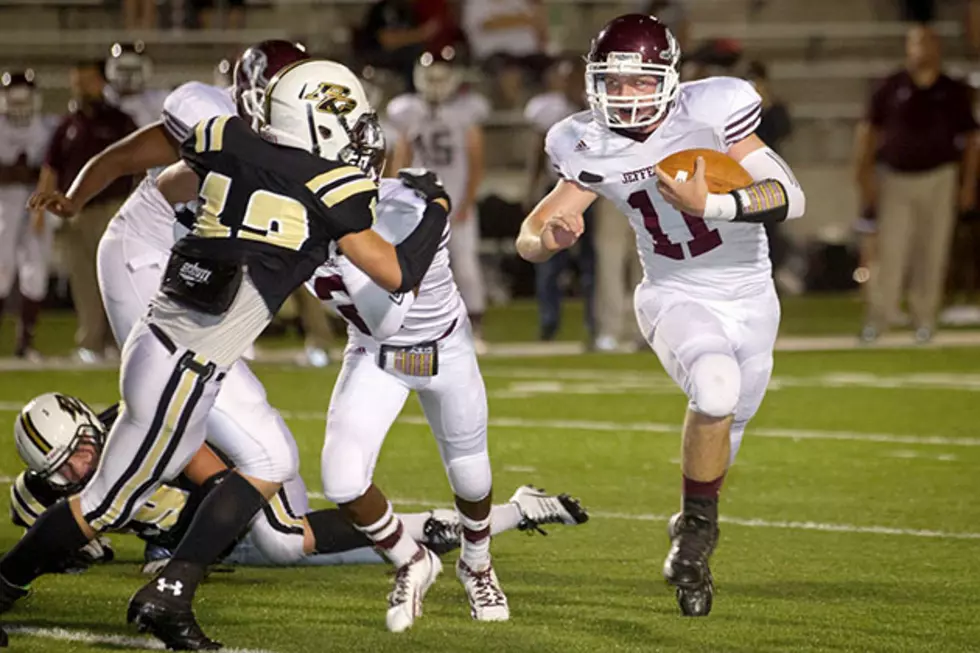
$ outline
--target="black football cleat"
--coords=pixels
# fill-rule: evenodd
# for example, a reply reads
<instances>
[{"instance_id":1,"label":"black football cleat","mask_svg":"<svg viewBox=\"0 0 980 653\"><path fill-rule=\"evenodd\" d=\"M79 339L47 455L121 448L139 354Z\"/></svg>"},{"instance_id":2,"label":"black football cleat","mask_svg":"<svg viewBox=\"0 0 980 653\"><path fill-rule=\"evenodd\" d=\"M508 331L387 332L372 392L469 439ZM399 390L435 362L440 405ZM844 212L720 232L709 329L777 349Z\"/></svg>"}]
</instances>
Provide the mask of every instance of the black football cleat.
<instances>
[{"instance_id":1,"label":"black football cleat","mask_svg":"<svg viewBox=\"0 0 980 653\"><path fill-rule=\"evenodd\" d=\"M221 643L210 639L203 632L196 620L190 605L167 600L161 597L162 589L159 593L155 584L151 583L140 589L130 600L127 612L127 622L135 625L140 632L148 632L165 644L167 649L177 651L201 651L218 650L222 648ZM173 592L173 588L163 588ZM164 579L159 579L154 583L158 583Z\"/></svg>"},{"instance_id":2,"label":"black football cleat","mask_svg":"<svg viewBox=\"0 0 980 653\"><path fill-rule=\"evenodd\" d=\"M708 562L717 544L719 532L717 524L699 515L678 513L671 518L668 525L668 532L672 545L663 567L663 574L666 581L675 588L678 604L684 616L707 616L711 611L713 600L714 585Z\"/></svg>"},{"instance_id":3,"label":"black football cleat","mask_svg":"<svg viewBox=\"0 0 980 653\"><path fill-rule=\"evenodd\" d=\"M15 602L20 599L27 596L30 592L28 588L19 587L8 582L0 575L0 614L9 611Z\"/></svg>"},{"instance_id":4,"label":"black football cleat","mask_svg":"<svg viewBox=\"0 0 980 653\"><path fill-rule=\"evenodd\" d=\"M461 544L461 532L458 520L454 511L448 510L432 510L423 527L423 536L421 543L439 557L459 548Z\"/></svg>"}]
</instances>

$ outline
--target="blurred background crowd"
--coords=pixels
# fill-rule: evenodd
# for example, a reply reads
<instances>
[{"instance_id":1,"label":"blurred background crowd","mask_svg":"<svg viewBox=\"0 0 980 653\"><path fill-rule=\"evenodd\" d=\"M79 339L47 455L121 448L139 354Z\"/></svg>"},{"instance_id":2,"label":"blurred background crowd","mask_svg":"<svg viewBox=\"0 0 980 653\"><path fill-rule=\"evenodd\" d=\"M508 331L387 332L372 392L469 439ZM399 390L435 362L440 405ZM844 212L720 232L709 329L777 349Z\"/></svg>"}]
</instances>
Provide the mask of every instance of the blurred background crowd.
<instances>
[{"instance_id":1,"label":"blurred background crowd","mask_svg":"<svg viewBox=\"0 0 980 653\"><path fill-rule=\"evenodd\" d=\"M980 324L980 215L977 204L979 142L973 88L980 80L980 0L959 0L301 0L1 0L0 5L0 67L4 72L0 114L0 331L15 330L13 354L32 360L42 358L32 337L43 310L72 308L76 312L75 357L88 363L114 354L96 284L95 259L100 233L137 180L125 178L104 191L81 215L64 223L48 215L30 215L24 204L35 187L67 189L86 161L114 141L159 118L166 92L189 79L229 85L232 61L245 45L273 37L302 41L313 54L339 60L363 75L381 117L390 99L414 91L413 70L425 52L450 61L462 82L459 92L487 98L477 164L468 166L477 190L469 215L480 224L478 288L463 291L477 326L485 306L537 301L536 338L547 341L562 336L561 302L570 296L584 304L584 346L604 351L636 347L639 339L631 309L632 290L640 274L631 227L609 204L598 203L587 217L587 236L573 251L538 267L518 259L512 244L523 215L555 182L541 144L550 125L584 107L582 58L596 29L615 15L631 11L655 14L672 28L684 51L684 79L730 74L751 80L764 100L760 136L791 163L808 193L808 216L769 233L776 286L785 295L825 292L858 293L864 300L863 316L853 326L854 336L870 343L892 328L909 328L914 339L926 343L942 325ZM272 329L298 328L306 341L304 362L321 366L338 328L311 297L299 292ZM389 119L388 140L393 149L407 136Z\"/></svg>"}]
</instances>

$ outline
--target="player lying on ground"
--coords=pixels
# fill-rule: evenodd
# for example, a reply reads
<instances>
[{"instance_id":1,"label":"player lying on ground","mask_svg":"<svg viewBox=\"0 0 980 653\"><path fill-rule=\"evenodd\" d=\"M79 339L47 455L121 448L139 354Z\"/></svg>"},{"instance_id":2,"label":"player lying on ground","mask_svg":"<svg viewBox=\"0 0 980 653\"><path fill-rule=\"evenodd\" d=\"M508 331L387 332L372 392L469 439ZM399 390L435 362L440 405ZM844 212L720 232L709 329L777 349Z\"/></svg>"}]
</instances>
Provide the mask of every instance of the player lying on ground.
<instances>
[{"instance_id":1,"label":"player lying on ground","mask_svg":"<svg viewBox=\"0 0 980 653\"><path fill-rule=\"evenodd\" d=\"M106 434L118 415L118 403L97 415L78 398L51 392L27 402L15 423L14 435L18 452L29 468L19 475L10 489L12 523L28 529L46 507L79 491L91 480L102 452ZM299 476L290 480L253 521L249 531L221 561L227 564L260 565L268 566L384 563L368 538L348 523L336 509L309 510L304 482ZM146 542L145 573L156 573L169 558L207 492L227 474L226 457L218 455L205 445L181 476L163 485L120 531L135 534ZM548 496L528 485L516 491L509 503L492 507L493 533L516 529L530 532L545 524L577 525L588 520L587 512L569 495ZM424 512L398 515L410 536L439 555L460 547L461 530L455 510L435 509ZM57 564L65 571L80 570L93 563L110 561L114 555L108 539L100 537Z\"/></svg>"},{"instance_id":2,"label":"player lying on ground","mask_svg":"<svg viewBox=\"0 0 980 653\"><path fill-rule=\"evenodd\" d=\"M545 148L561 178L525 220L516 245L521 257L537 263L574 244L583 231L582 212L601 195L614 202L634 228L644 276L633 297L641 331L667 371L689 398L682 434L683 499L681 512L671 519L668 530L672 545L663 567L664 578L675 587L679 605L685 615L707 615L712 606L713 582L708 563L718 539L718 495L727 470L735 457L747 424L760 406L771 374L780 308L773 283L764 225L803 216L806 196L785 162L754 134L760 122L761 99L748 82L723 76L679 84L680 51L670 31L654 17L632 14L613 19L595 38L587 60L586 83L590 109L561 120L547 134ZM702 159L685 179L675 179L656 166L672 154L693 149L710 149L736 160L751 181L729 193L709 193Z\"/></svg>"}]
</instances>

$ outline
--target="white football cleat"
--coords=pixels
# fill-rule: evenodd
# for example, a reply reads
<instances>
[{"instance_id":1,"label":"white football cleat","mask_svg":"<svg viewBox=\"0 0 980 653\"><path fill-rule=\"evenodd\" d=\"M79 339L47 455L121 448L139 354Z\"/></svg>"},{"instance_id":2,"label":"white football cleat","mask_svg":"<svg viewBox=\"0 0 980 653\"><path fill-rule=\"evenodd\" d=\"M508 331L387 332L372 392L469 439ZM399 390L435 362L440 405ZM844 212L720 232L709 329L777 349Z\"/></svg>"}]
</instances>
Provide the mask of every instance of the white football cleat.
<instances>
[{"instance_id":1,"label":"white football cleat","mask_svg":"<svg viewBox=\"0 0 980 653\"><path fill-rule=\"evenodd\" d=\"M442 564L438 557L424 546L420 546L418 554L408 563L397 569L393 589L388 596L389 606L386 617L386 624L389 631L398 633L409 629L417 618L422 615L422 601L426 593L442 571Z\"/></svg>"},{"instance_id":2,"label":"white football cleat","mask_svg":"<svg viewBox=\"0 0 980 653\"><path fill-rule=\"evenodd\" d=\"M458 578L463 585L469 601L471 610L471 616L478 621L508 621L510 615L507 599L501 588L492 565L481 571L474 571L460 559L457 563L456 571Z\"/></svg>"},{"instance_id":3,"label":"white football cleat","mask_svg":"<svg viewBox=\"0 0 980 653\"><path fill-rule=\"evenodd\" d=\"M511 498L509 502L516 504L523 518L518 526L519 530L526 531L535 530L544 533L539 527L543 524L553 523L568 525L576 525L586 523L589 518L587 511L580 505L579 501L566 494L550 495L540 489L530 485L520 486Z\"/></svg>"}]
</instances>

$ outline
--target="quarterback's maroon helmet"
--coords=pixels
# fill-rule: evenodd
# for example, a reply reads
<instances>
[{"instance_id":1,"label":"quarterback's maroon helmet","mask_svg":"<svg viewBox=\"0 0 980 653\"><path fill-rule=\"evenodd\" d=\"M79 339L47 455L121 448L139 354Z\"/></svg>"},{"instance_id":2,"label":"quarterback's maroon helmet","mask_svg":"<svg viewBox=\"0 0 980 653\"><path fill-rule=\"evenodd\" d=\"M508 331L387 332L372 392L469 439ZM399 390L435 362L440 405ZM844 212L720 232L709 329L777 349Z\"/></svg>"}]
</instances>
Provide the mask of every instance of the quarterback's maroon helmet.
<instances>
[{"instance_id":1,"label":"quarterback's maroon helmet","mask_svg":"<svg viewBox=\"0 0 980 653\"><path fill-rule=\"evenodd\" d=\"M617 17L607 24L593 40L587 59L586 74L587 97L596 119L609 127L624 128L642 127L656 124L665 117L679 91L679 73L680 49L669 29L655 17L639 14L628 14Z\"/></svg>"},{"instance_id":2,"label":"quarterback's maroon helmet","mask_svg":"<svg viewBox=\"0 0 980 653\"><path fill-rule=\"evenodd\" d=\"M265 89L270 81L280 70L293 63L311 58L301 44L283 40L266 40L251 46L244 51L235 62L233 77L234 92L240 116L257 120L262 114Z\"/></svg>"}]
</instances>

